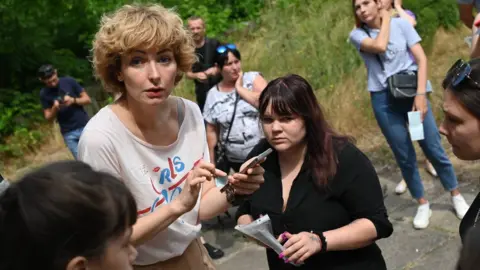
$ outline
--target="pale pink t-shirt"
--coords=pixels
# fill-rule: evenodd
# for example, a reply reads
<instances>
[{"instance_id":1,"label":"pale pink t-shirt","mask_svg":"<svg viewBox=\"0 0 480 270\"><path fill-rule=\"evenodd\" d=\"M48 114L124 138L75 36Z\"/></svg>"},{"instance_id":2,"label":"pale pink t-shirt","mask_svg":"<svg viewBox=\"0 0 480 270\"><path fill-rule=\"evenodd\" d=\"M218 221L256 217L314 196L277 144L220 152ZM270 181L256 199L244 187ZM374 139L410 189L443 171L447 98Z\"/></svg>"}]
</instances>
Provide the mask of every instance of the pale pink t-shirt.
<instances>
[{"instance_id":1,"label":"pale pink t-shirt","mask_svg":"<svg viewBox=\"0 0 480 270\"><path fill-rule=\"evenodd\" d=\"M89 122L84 130L79 143L79 159L89 164L96 169L108 172L120 178L127 186L133 194L137 203L139 218L147 215L167 204L180 194L189 171L202 159L210 161L203 119L198 106L194 102L171 96L185 105L185 117L181 125L177 141L168 146L154 146L141 140L130 132L108 106L100 110ZM198 221L199 199L193 210L183 215L165 230L143 245L137 248L139 254L134 265L149 265L181 255L192 241L199 236L201 226Z\"/></svg>"}]
</instances>

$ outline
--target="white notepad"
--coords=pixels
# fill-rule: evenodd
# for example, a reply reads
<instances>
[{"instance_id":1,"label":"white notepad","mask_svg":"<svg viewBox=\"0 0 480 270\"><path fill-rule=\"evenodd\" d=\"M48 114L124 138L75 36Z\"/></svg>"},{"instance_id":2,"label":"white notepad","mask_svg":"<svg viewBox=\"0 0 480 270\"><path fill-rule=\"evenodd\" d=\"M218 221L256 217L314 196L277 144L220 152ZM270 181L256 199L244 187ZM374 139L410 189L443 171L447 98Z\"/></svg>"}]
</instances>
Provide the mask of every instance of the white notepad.
<instances>
[{"instance_id":1,"label":"white notepad","mask_svg":"<svg viewBox=\"0 0 480 270\"><path fill-rule=\"evenodd\" d=\"M424 138L424 131L423 124L421 118L421 112L417 111L411 111L413 112L408 112L408 127L411 139L413 141L423 140Z\"/></svg>"},{"instance_id":2,"label":"white notepad","mask_svg":"<svg viewBox=\"0 0 480 270\"><path fill-rule=\"evenodd\" d=\"M251 237L261 242L267 246L271 248L278 254L284 251L285 249L277 240L274 236L270 219L268 215L265 215L249 224L245 225L236 225L235 229L250 237ZM300 266L300 265L289 262L295 266Z\"/></svg>"}]
</instances>

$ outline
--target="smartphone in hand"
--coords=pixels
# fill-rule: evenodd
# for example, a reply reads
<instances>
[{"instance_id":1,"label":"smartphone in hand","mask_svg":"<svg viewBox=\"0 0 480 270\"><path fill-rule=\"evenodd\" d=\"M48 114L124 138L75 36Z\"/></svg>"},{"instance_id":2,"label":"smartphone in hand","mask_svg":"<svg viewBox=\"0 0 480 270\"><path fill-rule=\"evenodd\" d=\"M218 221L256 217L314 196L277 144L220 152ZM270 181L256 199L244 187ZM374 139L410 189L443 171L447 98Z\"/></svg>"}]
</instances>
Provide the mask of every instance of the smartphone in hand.
<instances>
[{"instance_id":1,"label":"smartphone in hand","mask_svg":"<svg viewBox=\"0 0 480 270\"><path fill-rule=\"evenodd\" d=\"M245 173L249 170L248 169L255 167L255 166L264 161L264 160L269 154L273 152L274 151L270 148L268 149L254 158L244 169L239 172L243 174Z\"/></svg>"},{"instance_id":2,"label":"smartphone in hand","mask_svg":"<svg viewBox=\"0 0 480 270\"><path fill-rule=\"evenodd\" d=\"M249 164L239 172L243 174L247 173L248 169L252 168L256 166L265 160L266 157L274 151L270 148L268 149L251 160ZM231 184L230 183L226 183L221 189L221 190L219 191L224 192L226 188L227 187Z\"/></svg>"}]
</instances>

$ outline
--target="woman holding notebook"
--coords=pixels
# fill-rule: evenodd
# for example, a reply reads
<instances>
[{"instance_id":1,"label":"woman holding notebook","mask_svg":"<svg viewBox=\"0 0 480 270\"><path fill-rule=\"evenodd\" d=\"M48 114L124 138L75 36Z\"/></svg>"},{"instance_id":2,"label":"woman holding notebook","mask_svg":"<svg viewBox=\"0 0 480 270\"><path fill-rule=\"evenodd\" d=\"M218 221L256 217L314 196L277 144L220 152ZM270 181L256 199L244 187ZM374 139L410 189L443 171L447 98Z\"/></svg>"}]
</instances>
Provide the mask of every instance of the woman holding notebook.
<instances>
[{"instance_id":1,"label":"woman holding notebook","mask_svg":"<svg viewBox=\"0 0 480 270\"><path fill-rule=\"evenodd\" d=\"M423 229L428 226L431 214L430 205L424 194L424 189L418 169L415 151L409 134L407 116L409 112L414 111L420 114L423 126L424 139L419 141L421 147L427 158L433 165L438 174L444 188L451 193L453 207L458 218L462 219L469 207L460 193L458 187L457 179L453 167L442 146L437 126L426 95L429 90L427 86L427 58L420 43L421 39L410 22L402 18L392 18L390 13L384 9L380 0L351 0L357 25L350 35L351 42L359 52L367 67L368 79L368 89L370 93L374 114L381 130L392 150L411 194L418 202L419 206L413 222L414 229Z\"/></svg>"},{"instance_id":2,"label":"woman holding notebook","mask_svg":"<svg viewBox=\"0 0 480 270\"><path fill-rule=\"evenodd\" d=\"M265 170L263 185L239 207L237 214L238 225L246 225L267 214L271 221L273 232L285 249L279 255L272 249L267 249L269 269L300 269L385 270L386 266L380 248L375 244L376 240L390 236L393 230L384 205L381 187L375 171L367 157L351 142L350 138L337 134L328 124L308 82L298 75L289 75L271 81L259 97L259 111L261 123L266 139L262 140L252 151L249 156L254 157L269 149L273 150L262 165Z\"/></svg>"}]
</instances>

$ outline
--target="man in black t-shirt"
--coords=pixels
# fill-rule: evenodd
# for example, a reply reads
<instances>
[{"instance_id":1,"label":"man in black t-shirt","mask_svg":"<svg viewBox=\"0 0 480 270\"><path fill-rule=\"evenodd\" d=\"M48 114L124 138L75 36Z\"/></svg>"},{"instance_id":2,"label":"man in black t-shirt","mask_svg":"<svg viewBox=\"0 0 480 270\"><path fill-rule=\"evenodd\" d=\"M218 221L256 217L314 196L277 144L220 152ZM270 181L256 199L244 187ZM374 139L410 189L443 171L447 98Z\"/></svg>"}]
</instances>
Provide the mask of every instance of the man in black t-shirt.
<instances>
[{"instance_id":1,"label":"man in black t-shirt","mask_svg":"<svg viewBox=\"0 0 480 270\"><path fill-rule=\"evenodd\" d=\"M198 57L198 61L192 67L191 71L186 73L187 78L194 80L196 99L202 113L203 111L208 91L216 84L220 81L219 72L218 68L214 64L215 62L216 48L221 45L219 41L215 39L207 38L205 30L205 22L201 17L193 16L188 19L188 28L192 33L196 48L195 52ZM213 259L217 259L224 256L224 252L220 249L213 246L205 241L202 236L200 240L207 250L209 255Z\"/></svg>"},{"instance_id":2,"label":"man in black t-shirt","mask_svg":"<svg viewBox=\"0 0 480 270\"><path fill-rule=\"evenodd\" d=\"M187 78L194 80L195 86L195 91L197 102L202 113L208 91L216 84L220 81L219 72L218 68L214 64L215 62L216 48L221 45L218 40L207 38L205 34L205 24L202 18L195 16L188 19L188 27L192 33L196 48L196 53L199 59L192 67L192 70L186 74Z\"/></svg>"},{"instance_id":3,"label":"man in black t-shirt","mask_svg":"<svg viewBox=\"0 0 480 270\"><path fill-rule=\"evenodd\" d=\"M56 69L51 65L42 65L38 71L38 78L45 84L40 93L40 99L44 111L44 115L47 120L52 120L57 119L63 137L65 142L75 159L77 158L77 149L80 136L89 119L88 115L83 107L91 102L90 98L83 87L74 79L70 77L58 77Z\"/></svg>"}]
</instances>

